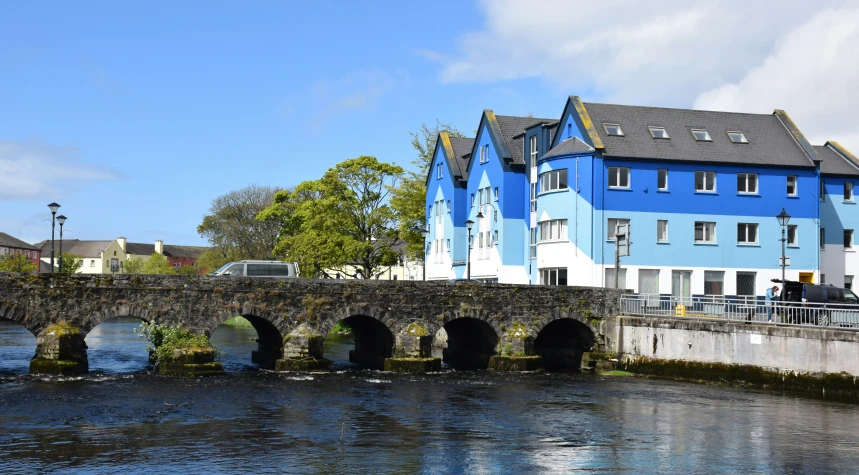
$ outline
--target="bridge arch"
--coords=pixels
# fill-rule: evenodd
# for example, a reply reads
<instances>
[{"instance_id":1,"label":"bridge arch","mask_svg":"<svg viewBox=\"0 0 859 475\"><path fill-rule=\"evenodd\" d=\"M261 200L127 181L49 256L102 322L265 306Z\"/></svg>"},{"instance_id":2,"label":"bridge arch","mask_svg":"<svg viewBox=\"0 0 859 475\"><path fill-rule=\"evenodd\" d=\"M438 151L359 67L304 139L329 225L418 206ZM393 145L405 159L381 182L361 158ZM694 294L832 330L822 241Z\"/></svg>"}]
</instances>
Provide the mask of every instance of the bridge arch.
<instances>
[{"instance_id":1,"label":"bridge arch","mask_svg":"<svg viewBox=\"0 0 859 475\"><path fill-rule=\"evenodd\" d=\"M495 354L502 332L503 316L499 314L493 314L485 310L474 308L461 307L460 309L444 313L437 318L435 323L429 325L433 335L443 326L447 334L447 346L442 353L444 362L454 369L463 370L487 369L490 358Z\"/></svg>"},{"instance_id":2,"label":"bridge arch","mask_svg":"<svg viewBox=\"0 0 859 475\"><path fill-rule=\"evenodd\" d=\"M583 353L588 352L599 342L599 330L580 312L555 310L548 317L540 319L534 327L536 338L534 342L534 352L542 357L544 369L580 370Z\"/></svg>"},{"instance_id":3,"label":"bridge arch","mask_svg":"<svg viewBox=\"0 0 859 475\"><path fill-rule=\"evenodd\" d=\"M9 304L5 305L0 302L0 320L18 324L22 326L35 336L37 336L39 332L43 327L36 323L30 321L26 318L27 314L25 307L13 304Z\"/></svg>"}]
</instances>

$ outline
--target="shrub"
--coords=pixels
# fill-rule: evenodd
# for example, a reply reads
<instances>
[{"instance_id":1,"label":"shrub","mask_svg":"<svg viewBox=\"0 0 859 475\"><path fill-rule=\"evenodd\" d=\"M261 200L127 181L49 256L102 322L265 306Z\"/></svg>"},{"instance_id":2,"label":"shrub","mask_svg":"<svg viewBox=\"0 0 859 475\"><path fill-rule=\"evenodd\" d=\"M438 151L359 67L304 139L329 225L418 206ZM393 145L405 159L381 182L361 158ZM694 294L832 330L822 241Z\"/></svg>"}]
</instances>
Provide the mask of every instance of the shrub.
<instances>
[{"instance_id":1,"label":"shrub","mask_svg":"<svg viewBox=\"0 0 859 475\"><path fill-rule=\"evenodd\" d=\"M220 360L224 353L212 344L207 336L202 334L196 335L187 330L182 329L180 325L168 325L151 322L144 322L134 332L148 340L147 350L155 354L156 361L173 360L173 349L190 349L197 348L214 350L216 360Z\"/></svg>"}]
</instances>

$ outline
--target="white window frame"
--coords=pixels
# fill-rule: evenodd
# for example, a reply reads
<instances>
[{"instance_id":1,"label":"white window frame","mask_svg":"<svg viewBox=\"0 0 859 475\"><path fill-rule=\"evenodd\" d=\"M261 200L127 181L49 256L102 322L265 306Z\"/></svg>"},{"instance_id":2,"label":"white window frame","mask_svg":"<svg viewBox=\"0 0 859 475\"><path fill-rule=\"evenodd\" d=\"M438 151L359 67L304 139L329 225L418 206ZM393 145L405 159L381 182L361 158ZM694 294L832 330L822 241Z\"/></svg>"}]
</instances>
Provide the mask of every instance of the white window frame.
<instances>
[{"instance_id":1,"label":"white window frame","mask_svg":"<svg viewBox=\"0 0 859 475\"><path fill-rule=\"evenodd\" d=\"M438 163L437 166L437 179L439 179L443 178L443 163Z\"/></svg>"},{"instance_id":2,"label":"white window frame","mask_svg":"<svg viewBox=\"0 0 859 475\"><path fill-rule=\"evenodd\" d=\"M712 141L711 137L706 129L698 128L689 129L693 136L696 141ZM698 133L703 133L703 138L699 137Z\"/></svg>"},{"instance_id":3,"label":"white window frame","mask_svg":"<svg viewBox=\"0 0 859 475\"><path fill-rule=\"evenodd\" d=\"M717 191L716 184L717 186L717 177L715 171L710 171L696 170L695 173L695 182L694 184L696 193L716 193ZM702 181L703 189L697 189L698 180L697 178L699 173L702 174ZM707 189L708 184L712 185L712 189ZM707 180L708 176L712 178L712 180Z\"/></svg>"},{"instance_id":4,"label":"white window frame","mask_svg":"<svg viewBox=\"0 0 859 475\"><path fill-rule=\"evenodd\" d=\"M530 241L529 245L530 249L529 253L530 259L536 259L537 255L537 226L530 228Z\"/></svg>"},{"instance_id":5,"label":"white window frame","mask_svg":"<svg viewBox=\"0 0 859 475\"><path fill-rule=\"evenodd\" d=\"M568 189L569 183L568 169L560 169L556 170L552 170L541 173L538 177L538 180L540 184L540 194L552 191L560 191ZM566 176L564 187L560 186L561 176ZM558 185L555 187L551 186L554 183ZM549 186L544 186L547 182Z\"/></svg>"},{"instance_id":6,"label":"white window frame","mask_svg":"<svg viewBox=\"0 0 859 475\"><path fill-rule=\"evenodd\" d=\"M787 238L786 245L789 247L798 247L798 225L794 224L788 224L787 227L786 240ZM791 235L791 228L793 231L793 240L790 239Z\"/></svg>"},{"instance_id":7,"label":"white window frame","mask_svg":"<svg viewBox=\"0 0 859 475\"><path fill-rule=\"evenodd\" d=\"M620 124L603 123L603 126L605 131L608 136L624 136L622 129L619 125ZM617 133L613 133L609 130L610 126L612 128L616 128Z\"/></svg>"},{"instance_id":8,"label":"white window frame","mask_svg":"<svg viewBox=\"0 0 859 475\"><path fill-rule=\"evenodd\" d=\"M537 135L533 135L530 139L530 159L531 163L530 164L531 168L537 168L537 157L538 153L537 142Z\"/></svg>"},{"instance_id":9,"label":"white window frame","mask_svg":"<svg viewBox=\"0 0 859 475\"><path fill-rule=\"evenodd\" d=\"M615 233L617 224L630 224L630 218L607 218L606 223L606 230L607 232L606 237L606 241L614 242L616 240Z\"/></svg>"},{"instance_id":10,"label":"white window frame","mask_svg":"<svg viewBox=\"0 0 859 475\"><path fill-rule=\"evenodd\" d=\"M738 177L737 192L740 194L749 194L754 195L758 194L758 182L759 178L757 173L738 173L737 176ZM754 190L749 190L750 181L750 177L754 177L753 184L754 182ZM743 178L745 190L740 190L740 179Z\"/></svg>"},{"instance_id":11,"label":"white window frame","mask_svg":"<svg viewBox=\"0 0 859 475\"><path fill-rule=\"evenodd\" d=\"M631 171L629 167L608 167L608 189L631 189ZM622 170L625 170L627 183L626 186L621 186ZM615 177L616 185L612 186L611 183L611 178L614 173Z\"/></svg>"},{"instance_id":12,"label":"white window frame","mask_svg":"<svg viewBox=\"0 0 859 475\"><path fill-rule=\"evenodd\" d=\"M665 243L669 242L668 225L668 220L657 220L657 243Z\"/></svg>"},{"instance_id":13,"label":"white window frame","mask_svg":"<svg viewBox=\"0 0 859 475\"><path fill-rule=\"evenodd\" d=\"M732 143L743 144L747 144L749 143L743 132L739 131L727 131L726 133L731 141ZM734 139L736 138L731 134L739 135L738 141Z\"/></svg>"},{"instance_id":14,"label":"white window frame","mask_svg":"<svg viewBox=\"0 0 859 475\"><path fill-rule=\"evenodd\" d=\"M648 129L653 139L671 139L665 127L661 126L649 126ZM659 136L653 132L655 131L660 131Z\"/></svg>"},{"instance_id":15,"label":"white window frame","mask_svg":"<svg viewBox=\"0 0 859 475\"><path fill-rule=\"evenodd\" d=\"M694 233L697 233L697 229L701 224L702 230L702 239L700 240L698 239L696 234L693 234L694 242L697 244L713 244L717 242L716 227L716 222L694 221Z\"/></svg>"},{"instance_id":16,"label":"white window frame","mask_svg":"<svg viewBox=\"0 0 859 475\"><path fill-rule=\"evenodd\" d=\"M738 223L738 236L737 245L755 245L759 244L759 227L758 223ZM754 229L754 241L749 241L749 229ZM741 226L745 234L742 241L739 235Z\"/></svg>"},{"instance_id":17,"label":"white window frame","mask_svg":"<svg viewBox=\"0 0 859 475\"><path fill-rule=\"evenodd\" d=\"M794 175L788 175L787 178L786 189L787 195L792 197L797 196L798 186L798 176ZM793 192L791 193L790 189L792 184L793 186Z\"/></svg>"},{"instance_id":18,"label":"white window frame","mask_svg":"<svg viewBox=\"0 0 859 475\"><path fill-rule=\"evenodd\" d=\"M540 281L541 285L559 285L559 275L560 271L563 271L565 275L565 279L567 283L563 285L569 285L568 274L568 269L565 267L559 267L557 268L548 268L540 269Z\"/></svg>"},{"instance_id":19,"label":"white window frame","mask_svg":"<svg viewBox=\"0 0 859 475\"><path fill-rule=\"evenodd\" d=\"M668 173L668 169L658 169L657 172L657 189L660 191L667 191L669 188ZM665 181L664 185L666 185L663 187L659 187L659 181L660 175L664 173Z\"/></svg>"},{"instance_id":20,"label":"white window frame","mask_svg":"<svg viewBox=\"0 0 859 475\"><path fill-rule=\"evenodd\" d=\"M555 220L547 220L539 222L538 226L540 230L538 243L549 242L563 242L568 240L568 234L567 219L559 219Z\"/></svg>"},{"instance_id":21,"label":"white window frame","mask_svg":"<svg viewBox=\"0 0 859 475\"><path fill-rule=\"evenodd\" d=\"M843 186L844 194L844 199L843 197L844 202L854 202L854 195L853 191L854 187L854 182L850 181L845 181Z\"/></svg>"},{"instance_id":22,"label":"white window frame","mask_svg":"<svg viewBox=\"0 0 859 475\"><path fill-rule=\"evenodd\" d=\"M537 195L536 191L537 187L537 183L530 183L530 212L537 212Z\"/></svg>"}]
</instances>

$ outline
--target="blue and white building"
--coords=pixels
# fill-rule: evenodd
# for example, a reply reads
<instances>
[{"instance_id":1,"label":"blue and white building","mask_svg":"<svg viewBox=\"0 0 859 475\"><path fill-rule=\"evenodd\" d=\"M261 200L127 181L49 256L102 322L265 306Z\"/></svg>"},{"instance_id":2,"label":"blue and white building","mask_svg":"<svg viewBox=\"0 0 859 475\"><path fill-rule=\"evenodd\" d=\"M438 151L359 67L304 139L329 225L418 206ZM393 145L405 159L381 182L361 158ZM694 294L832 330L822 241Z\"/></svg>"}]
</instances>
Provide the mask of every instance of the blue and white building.
<instances>
[{"instance_id":1,"label":"blue and white building","mask_svg":"<svg viewBox=\"0 0 859 475\"><path fill-rule=\"evenodd\" d=\"M642 293L683 296L704 295L762 295L773 279L781 278L781 229L776 218L783 208L792 216L787 231L787 253L790 258L787 279L850 285L859 261L853 251L853 230L859 218L851 187L859 174L857 159L834 141L814 148L783 110L768 114L749 114L586 103L571 95L558 119L499 116L488 110L483 113L474 139L455 139L441 133L427 182L427 279L463 279L469 272L472 280L557 285L614 286L614 228L617 223L630 223L632 252L621 260L619 286ZM470 251L465 222L474 221Z\"/></svg>"}]
</instances>

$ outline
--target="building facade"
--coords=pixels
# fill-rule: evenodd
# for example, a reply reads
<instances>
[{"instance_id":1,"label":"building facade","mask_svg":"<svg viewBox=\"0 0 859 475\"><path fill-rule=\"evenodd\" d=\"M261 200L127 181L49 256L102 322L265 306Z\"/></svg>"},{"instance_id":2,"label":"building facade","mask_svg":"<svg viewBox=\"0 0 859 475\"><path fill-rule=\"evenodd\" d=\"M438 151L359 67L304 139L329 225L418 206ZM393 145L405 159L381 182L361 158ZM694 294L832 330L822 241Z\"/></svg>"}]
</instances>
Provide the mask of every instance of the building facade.
<instances>
[{"instance_id":1,"label":"building facade","mask_svg":"<svg viewBox=\"0 0 859 475\"><path fill-rule=\"evenodd\" d=\"M34 246L3 232L0 232L0 258L11 255L23 255L38 267L40 265L41 251L38 247Z\"/></svg>"},{"instance_id":2,"label":"building facade","mask_svg":"<svg viewBox=\"0 0 859 475\"><path fill-rule=\"evenodd\" d=\"M786 279L851 285L857 263L852 244L854 224L859 221L852 194L853 181L859 174L856 158L835 142L813 148L786 113L748 114L586 103L574 96L568 99L558 119L499 116L485 110L469 151L456 151L441 133L427 182L427 278L475 280L556 285L613 286L615 279L615 225L631 225L631 255L621 258L618 286L642 293L690 297L694 295L759 296L781 276L782 228L776 218L783 208L791 217L785 231ZM473 221L469 250L466 221Z\"/></svg>"},{"instance_id":3,"label":"building facade","mask_svg":"<svg viewBox=\"0 0 859 475\"><path fill-rule=\"evenodd\" d=\"M175 270L185 266L195 266L197 259L206 248L194 246L178 246L166 245L159 239L153 244L127 242L126 237L120 237L112 241L95 241L63 240L63 252L73 254L82 258L82 264L77 273L92 274L120 274L125 273L125 263L135 259L148 260L155 252L164 255ZM43 262L49 261L51 242L47 240L37 244L42 250ZM55 256L59 256L59 241L55 241Z\"/></svg>"}]
</instances>

